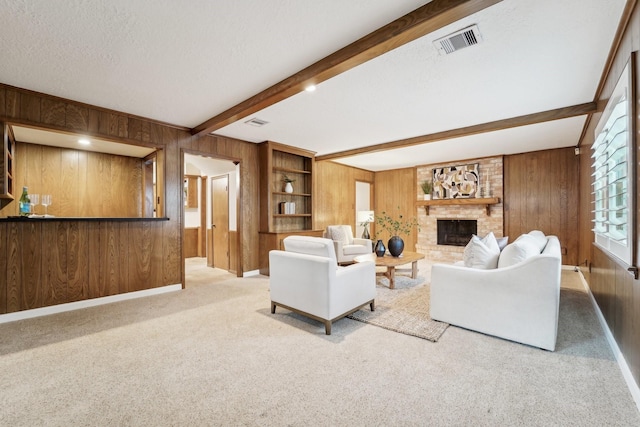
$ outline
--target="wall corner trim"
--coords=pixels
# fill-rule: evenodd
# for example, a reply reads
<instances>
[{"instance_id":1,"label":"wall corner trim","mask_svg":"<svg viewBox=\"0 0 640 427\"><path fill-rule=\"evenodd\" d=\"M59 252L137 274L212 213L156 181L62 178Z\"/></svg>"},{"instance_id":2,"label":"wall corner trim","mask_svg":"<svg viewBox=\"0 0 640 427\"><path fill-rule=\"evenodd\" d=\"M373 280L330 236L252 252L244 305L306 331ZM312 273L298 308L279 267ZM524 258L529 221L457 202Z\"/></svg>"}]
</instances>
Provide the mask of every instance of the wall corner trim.
<instances>
[{"instance_id":1,"label":"wall corner trim","mask_svg":"<svg viewBox=\"0 0 640 427\"><path fill-rule=\"evenodd\" d=\"M259 270L252 270L250 271L244 272L242 276L243 278L260 275L260 274Z\"/></svg>"}]
</instances>

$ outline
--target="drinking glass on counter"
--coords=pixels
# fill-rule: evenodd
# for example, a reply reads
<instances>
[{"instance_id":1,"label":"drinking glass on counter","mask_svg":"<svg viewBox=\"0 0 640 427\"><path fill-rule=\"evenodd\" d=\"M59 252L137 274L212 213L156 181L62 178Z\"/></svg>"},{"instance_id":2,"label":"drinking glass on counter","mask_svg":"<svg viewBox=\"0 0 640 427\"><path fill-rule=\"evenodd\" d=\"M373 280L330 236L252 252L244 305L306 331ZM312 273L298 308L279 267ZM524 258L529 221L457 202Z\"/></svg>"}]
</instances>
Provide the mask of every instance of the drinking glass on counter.
<instances>
[{"instance_id":1,"label":"drinking glass on counter","mask_svg":"<svg viewBox=\"0 0 640 427\"><path fill-rule=\"evenodd\" d=\"M50 204L51 206L52 200L52 199L51 195L47 194L43 194L42 197L41 203L45 208L45 217L47 214L47 209Z\"/></svg>"},{"instance_id":2,"label":"drinking glass on counter","mask_svg":"<svg viewBox=\"0 0 640 427\"><path fill-rule=\"evenodd\" d=\"M35 205L36 207L39 203L39 195L37 194L30 194L29 197L31 208L31 214L34 215L35 215Z\"/></svg>"}]
</instances>

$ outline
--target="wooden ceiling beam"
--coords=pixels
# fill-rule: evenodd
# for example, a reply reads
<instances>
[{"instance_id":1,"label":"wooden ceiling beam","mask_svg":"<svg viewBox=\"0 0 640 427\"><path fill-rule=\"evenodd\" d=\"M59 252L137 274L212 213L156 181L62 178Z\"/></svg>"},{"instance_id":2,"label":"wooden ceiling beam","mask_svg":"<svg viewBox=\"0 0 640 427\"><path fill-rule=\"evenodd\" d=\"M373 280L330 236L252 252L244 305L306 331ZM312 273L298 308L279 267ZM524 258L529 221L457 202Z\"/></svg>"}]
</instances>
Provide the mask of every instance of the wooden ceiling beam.
<instances>
[{"instance_id":1,"label":"wooden ceiling beam","mask_svg":"<svg viewBox=\"0 0 640 427\"><path fill-rule=\"evenodd\" d=\"M244 101L209 119L191 130L192 135L207 134L270 106L304 90L305 87L312 84L316 85L333 77L394 49L497 3L503 0L434 0L369 34Z\"/></svg>"},{"instance_id":2,"label":"wooden ceiling beam","mask_svg":"<svg viewBox=\"0 0 640 427\"><path fill-rule=\"evenodd\" d=\"M316 161L331 160L376 152L389 150L430 143L455 138L463 137L477 134L502 130L517 127L574 117L584 115L592 114L598 111L598 105L594 102L590 102L573 106L560 108L481 124L399 140L360 148L316 156Z\"/></svg>"}]
</instances>

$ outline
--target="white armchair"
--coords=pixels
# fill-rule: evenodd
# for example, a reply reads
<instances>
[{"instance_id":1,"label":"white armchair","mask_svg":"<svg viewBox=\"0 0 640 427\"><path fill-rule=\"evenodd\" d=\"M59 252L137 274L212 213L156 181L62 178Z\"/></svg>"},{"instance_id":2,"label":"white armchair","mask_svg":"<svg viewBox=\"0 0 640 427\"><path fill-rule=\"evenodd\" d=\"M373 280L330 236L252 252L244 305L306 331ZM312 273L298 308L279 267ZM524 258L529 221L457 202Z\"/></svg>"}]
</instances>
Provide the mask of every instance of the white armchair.
<instances>
[{"instance_id":1,"label":"white armchair","mask_svg":"<svg viewBox=\"0 0 640 427\"><path fill-rule=\"evenodd\" d=\"M356 311L363 306L369 303L371 311L375 310L376 281L375 276L375 266L373 262L363 262L344 267L337 266L333 243L330 239L305 236L289 236L283 240L285 251L273 250L269 252L271 312L275 313L276 305L324 323L326 335L330 335L332 322Z\"/></svg>"},{"instance_id":2,"label":"white armchair","mask_svg":"<svg viewBox=\"0 0 640 427\"><path fill-rule=\"evenodd\" d=\"M336 256L338 264L351 263L356 256L371 253L373 249L371 240L368 239L354 238L352 231L351 226L347 225L331 225L327 227L323 236L333 241Z\"/></svg>"}]
</instances>

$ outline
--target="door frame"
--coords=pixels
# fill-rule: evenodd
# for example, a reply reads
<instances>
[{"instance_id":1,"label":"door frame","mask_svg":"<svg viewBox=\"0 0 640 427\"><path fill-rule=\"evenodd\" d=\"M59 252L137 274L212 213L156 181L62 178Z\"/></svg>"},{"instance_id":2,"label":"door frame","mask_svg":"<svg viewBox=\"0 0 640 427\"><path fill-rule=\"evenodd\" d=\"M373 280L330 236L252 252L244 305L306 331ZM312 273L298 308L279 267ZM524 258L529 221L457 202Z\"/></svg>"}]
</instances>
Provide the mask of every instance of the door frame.
<instances>
[{"instance_id":1,"label":"door frame","mask_svg":"<svg viewBox=\"0 0 640 427\"><path fill-rule=\"evenodd\" d=\"M200 156L217 160L230 161L236 166L235 170L236 176L236 228L237 266L236 277L243 277L244 269L243 256L243 247L242 243L243 239L242 210L242 192L243 186L241 181L243 165L241 159L232 157L222 156L196 150L180 148L180 176L184 176L185 154ZM180 250L182 261L182 278L183 288L186 287L185 278L185 273L186 267L183 241L185 220L184 209L184 191L180 190ZM204 232L206 240L206 228Z\"/></svg>"}]
</instances>

